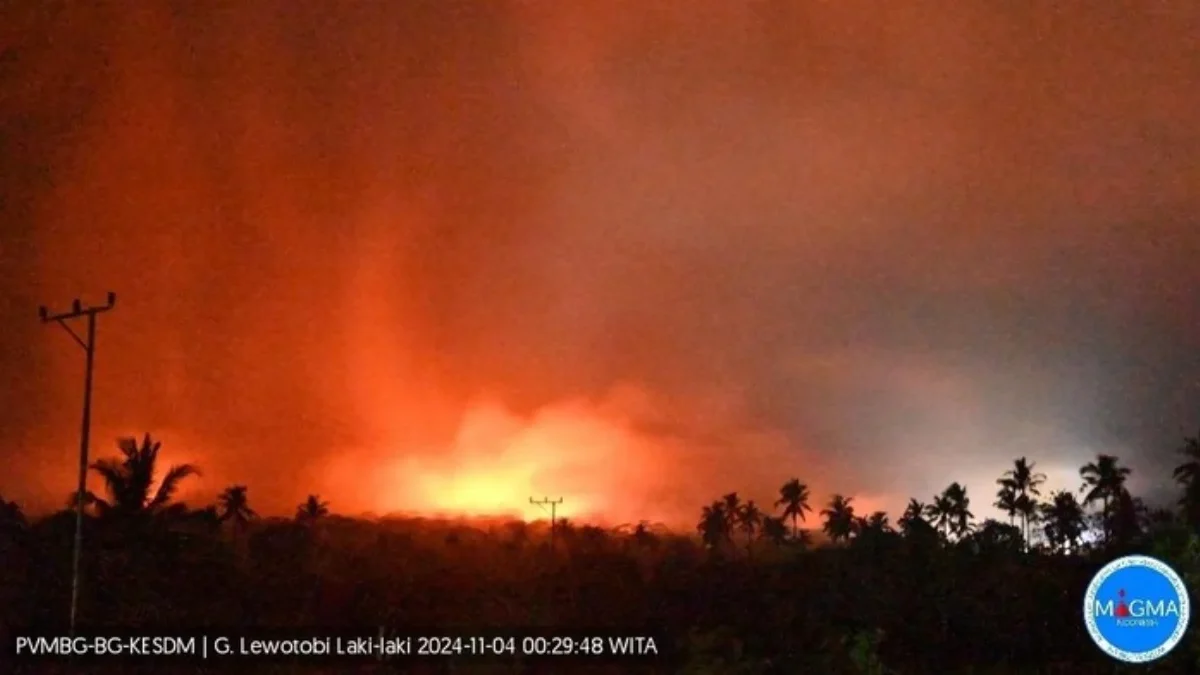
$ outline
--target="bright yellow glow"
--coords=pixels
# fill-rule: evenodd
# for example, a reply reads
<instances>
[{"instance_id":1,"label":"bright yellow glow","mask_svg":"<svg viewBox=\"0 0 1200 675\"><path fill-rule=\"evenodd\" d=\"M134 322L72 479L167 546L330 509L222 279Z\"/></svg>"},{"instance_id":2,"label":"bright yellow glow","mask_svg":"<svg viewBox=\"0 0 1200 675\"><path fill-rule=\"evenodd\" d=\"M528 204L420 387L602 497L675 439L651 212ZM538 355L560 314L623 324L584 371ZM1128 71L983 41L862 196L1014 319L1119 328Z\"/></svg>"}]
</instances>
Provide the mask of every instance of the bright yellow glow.
<instances>
[{"instance_id":1,"label":"bright yellow glow","mask_svg":"<svg viewBox=\"0 0 1200 675\"><path fill-rule=\"evenodd\" d=\"M568 400L520 416L500 403L484 401L467 406L453 437L438 445L403 438L404 423L391 434L382 434L369 465L361 459L363 453L350 449L322 468L323 483L335 495L354 485L357 502L342 507L351 512L390 513L432 516L512 517L529 521L549 519L549 508L530 503L530 498L562 499L554 515L580 522L611 526L647 520L691 531L700 505L733 489L765 505L777 489L779 466L785 466L784 446L774 435L734 434L732 445L740 449L746 475L730 480L728 444L706 444L703 440L673 438L666 434L646 434L635 420L650 417L649 406L634 396L621 394L599 402ZM688 467L682 474L673 468Z\"/></svg>"},{"instance_id":2,"label":"bright yellow glow","mask_svg":"<svg viewBox=\"0 0 1200 675\"><path fill-rule=\"evenodd\" d=\"M496 465L481 466L473 462L461 469L444 475L434 473L421 476L419 480L424 502L429 512L459 515L511 515L527 520L538 519L542 512L537 506L528 503L534 469L530 465L504 467Z\"/></svg>"}]
</instances>

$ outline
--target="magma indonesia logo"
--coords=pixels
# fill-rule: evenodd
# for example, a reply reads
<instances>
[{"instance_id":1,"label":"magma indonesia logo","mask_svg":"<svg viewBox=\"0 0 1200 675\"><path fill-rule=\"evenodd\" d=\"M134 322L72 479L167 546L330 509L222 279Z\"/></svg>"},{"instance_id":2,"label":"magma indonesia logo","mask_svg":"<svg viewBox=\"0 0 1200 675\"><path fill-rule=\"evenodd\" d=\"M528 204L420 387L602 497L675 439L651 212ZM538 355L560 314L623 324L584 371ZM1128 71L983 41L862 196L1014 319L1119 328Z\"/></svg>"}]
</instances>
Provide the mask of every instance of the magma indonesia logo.
<instances>
[{"instance_id":1,"label":"magma indonesia logo","mask_svg":"<svg viewBox=\"0 0 1200 675\"><path fill-rule=\"evenodd\" d=\"M1098 572L1089 585L1084 602L1085 621L1091 637L1104 652L1116 659L1131 663L1144 663L1161 658L1177 645L1183 637L1188 625L1190 613L1188 592L1181 579L1169 566L1154 558L1143 556L1127 556L1111 562Z\"/></svg>"}]
</instances>

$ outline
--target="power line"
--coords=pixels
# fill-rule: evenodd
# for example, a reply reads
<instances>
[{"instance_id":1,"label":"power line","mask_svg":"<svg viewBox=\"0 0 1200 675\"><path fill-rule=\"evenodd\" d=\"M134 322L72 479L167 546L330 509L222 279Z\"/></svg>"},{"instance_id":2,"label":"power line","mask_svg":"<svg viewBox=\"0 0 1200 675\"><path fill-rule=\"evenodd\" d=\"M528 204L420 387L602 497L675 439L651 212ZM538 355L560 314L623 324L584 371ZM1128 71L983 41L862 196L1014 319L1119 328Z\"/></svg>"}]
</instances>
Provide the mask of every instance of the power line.
<instances>
[{"instance_id":1,"label":"power line","mask_svg":"<svg viewBox=\"0 0 1200 675\"><path fill-rule=\"evenodd\" d=\"M43 323L57 322L84 350L86 355L83 406L76 501L76 521L73 552L70 616L70 631L73 636L76 623L80 582L80 565L82 550L83 513L86 499L86 481L88 466L89 442L91 415L91 401L96 332L96 321L99 314L113 309L116 299L115 293L109 291L105 305L85 307L79 299L74 300L70 311L51 315L45 306L39 307L39 315ZM86 338L81 338L66 322L80 317L87 317Z\"/></svg>"},{"instance_id":2,"label":"power line","mask_svg":"<svg viewBox=\"0 0 1200 675\"><path fill-rule=\"evenodd\" d=\"M529 503L537 505L545 511L549 505L548 513L551 517L550 544L550 550L554 551L556 527L556 510L558 505L563 503L563 498L559 498L554 500L544 497L540 500L535 500L532 496Z\"/></svg>"}]
</instances>

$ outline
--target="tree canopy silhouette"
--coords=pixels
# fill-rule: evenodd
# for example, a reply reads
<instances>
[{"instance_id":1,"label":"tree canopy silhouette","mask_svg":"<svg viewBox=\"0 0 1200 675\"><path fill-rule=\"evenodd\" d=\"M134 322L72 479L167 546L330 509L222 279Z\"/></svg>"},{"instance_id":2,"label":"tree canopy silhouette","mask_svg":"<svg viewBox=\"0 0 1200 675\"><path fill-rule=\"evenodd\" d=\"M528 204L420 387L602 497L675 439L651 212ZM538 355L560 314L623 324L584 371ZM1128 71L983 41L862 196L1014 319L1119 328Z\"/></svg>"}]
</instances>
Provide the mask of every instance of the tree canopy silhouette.
<instances>
[{"instance_id":1,"label":"tree canopy silhouette","mask_svg":"<svg viewBox=\"0 0 1200 675\"><path fill-rule=\"evenodd\" d=\"M1127 479L1131 472L1129 468L1121 466L1117 457L1100 453L1095 461L1087 464L1080 469L1080 475L1083 480L1081 491L1084 495L1083 502L1085 506L1098 502L1102 503L1101 517L1103 524L1103 530L1106 541L1110 539L1112 534L1112 507L1121 497Z\"/></svg>"},{"instance_id":2,"label":"tree canopy silhouette","mask_svg":"<svg viewBox=\"0 0 1200 675\"><path fill-rule=\"evenodd\" d=\"M773 513L733 490L702 507L695 533L677 533L645 521L609 529L587 522L558 521L554 541L548 524L396 517L366 518L332 517L329 503L310 493L288 517L259 517L251 507L247 485L229 485L212 504L191 509L172 499L173 488L154 481L157 443L123 444L122 460L101 461L113 479L99 514L171 514L148 520L97 517L85 567L87 607L115 625L295 626L463 625L518 626L636 626L665 635L685 663L637 672L814 672L851 675L864 673L985 672L1003 675L1090 673L1111 667L1079 625L1079 598L1091 575L1115 555L1142 551L1169 561L1193 584L1200 581L1200 536L1187 523L1183 497L1177 510L1148 507L1124 486L1130 471L1115 458L1099 458L1081 470L1093 506L1075 490L1056 491L1043 500L1039 488L1044 481L1032 462L1020 457L997 480L997 502L1008 520L975 520L966 486L954 481L927 503L911 498L895 523L884 510L859 515L852 495L832 494L819 516L830 545L813 546L812 531L798 527L808 512L809 489L795 478L783 483ZM18 505L0 499L0 625L49 624L65 607L73 513L65 511L38 520L24 517ZM1163 661L1156 673L1192 673L1200 662L1200 647L1193 636ZM1196 474L1189 449L1176 477L1185 496ZM174 484L196 472L166 472ZM130 529L131 521L168 525Z\"/></svg>"},{"instance_id":3,"label":"tree canopy silhouette","mask_svg":"<svg viewBox=\"0 0 1200 675\"><path fill-rule=\"evenodd\" d=\"M104 481L107 499L88 494L88 500L102 516L127 517L159 513L171 506L171 501L181 482L187 478L199 475L198 469L192 464L173 465L156 485L157 460L161 445L146 433L140 445L135 438L122 438L116 443L122 455L121 459L101 459L91 465L91 469L100 475Z\"/></svg>"},{"instance_id":4,"label":"tree canopy silhouette","mask_svg":"<svg viewBox=\"0 0 1200 675\"><path fill-rule=\"evenodd\" d=\"M227 488L218 496L219 516L222 521L232 521L237 524L244 524L257 515L255 511L249 507L248 498L248 488L244 485L234 485Z\"/></svg>"},{"instance_id":5,"label":"tree canopy silhouette","mask_svg":"<svg viewBox=\"0 0 1200 675\"><path fill-rule=\"evenodd\" d=\"M793 477L780 488L780 498L775 502L775 506L784 506L782 517L791 519L793 537L797 537L798 529L797 520L805 522L807 513L812 511L809 501L809 487Z\"/></svg>"},{"instance_id":6,"label":"tree canopy silhouette","mask_svg":"<svg viewBox=\"0 0 1200 675\"><path fill-rule=\"evenodd\" d=\"M296 520L303 523L315 523L329 514L329 506L328 502L323 501L316 495L309 495L306 499L297 509L296 516Z\"/></svg>"},{"instance_id":7,"label":"tree canopy silhouette","mask_svg":"<svg viewBox=\"0 0 1200 675\"><path fill-rule=\"evenodd\" d=\"M855 534L857 522L852 497L847 497L839 494L831 497L829 504L821 513L825 519L823 530L833 542L847 541Z\"/></svg>"},{"instance_id":8,"label":"tree canopy silhouette","mask_svg":"<svg viewBox=\"0 0 1200 675\"><path fill-rule=\"evenodd\" d=\"M1040 488L1047 480L1046 475L1035 470L1036 464L1023 457L1014 460L1013 468L1008 471L997 481L1001 488L998 498L997 507L1006 512L1012 518L1016 515L1021 516L1023 536L1027 542L1030 536L1029 527L1031 522L1037 515L1037 498L1041 496Z\"/></svg>"},{"instance_id":9,"label":"tree canopy silhouette","mask_svg":"<svg viewBox=\"0 0 1200 675\"><path fill-rule=\"evenodd\" d=\"M1173 475L1176 480L1183 488L1183 493L1179 499L1179 504L1182 508L1184 517L1187 523L1196 528L1200 528L1200 432L1195 437L1185 438L1179 453L1185 460L1173 470Z\"/></svg>"}]
</instances>

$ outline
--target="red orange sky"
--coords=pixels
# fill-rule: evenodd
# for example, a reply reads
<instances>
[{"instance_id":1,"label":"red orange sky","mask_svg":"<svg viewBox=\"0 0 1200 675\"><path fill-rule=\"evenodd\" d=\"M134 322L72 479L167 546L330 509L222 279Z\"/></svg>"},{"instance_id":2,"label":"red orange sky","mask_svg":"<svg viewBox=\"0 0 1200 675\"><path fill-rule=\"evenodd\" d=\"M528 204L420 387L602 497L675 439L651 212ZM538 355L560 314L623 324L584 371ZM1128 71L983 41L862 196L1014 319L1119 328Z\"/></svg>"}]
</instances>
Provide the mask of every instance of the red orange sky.
<instances>
[{"instance_id":1,"label":"red orange sky","mask_svg":"<svg viewBox=\"0 0 1200 675\"><path fill-rule=\"evenodd\" d=\"M262 511L286 512L312 491L346 511L528 509L529 495L564 496L567 511L612 520L692 521L702 504L732 489L765 502L791 476L808 480L820 500L835 490L858 495L864 506L893 508L955 480L967 482L985 513L993 480L1014 456L1029 455L1068 487L1075 467L1097 451L1117 452L1136 467L1139 490L1162 489L1167 454L1200 410L1200 336L1189 312L1200 284L1196 213L1200 212L1200 67L1192 50L1200 9L1184 0L1122 7L1073 2L1041 6L773 2L648 8L643 2L384 3L258 2L219 7L146 2L126 7L6 7L0 106L3 312L0 358L10 378L0 397L0 495L58 506L72 486L82 356L66 338L36 323L36 306L119 292L119 308L101 321L94 448L106 453L119 433L159 433L172 460L199 462L206 473L189 496L205 500L231 482L246 483Z\"/></svg>"}]
</instances>

